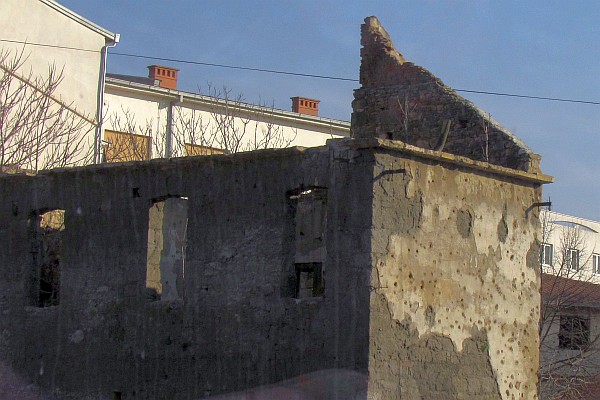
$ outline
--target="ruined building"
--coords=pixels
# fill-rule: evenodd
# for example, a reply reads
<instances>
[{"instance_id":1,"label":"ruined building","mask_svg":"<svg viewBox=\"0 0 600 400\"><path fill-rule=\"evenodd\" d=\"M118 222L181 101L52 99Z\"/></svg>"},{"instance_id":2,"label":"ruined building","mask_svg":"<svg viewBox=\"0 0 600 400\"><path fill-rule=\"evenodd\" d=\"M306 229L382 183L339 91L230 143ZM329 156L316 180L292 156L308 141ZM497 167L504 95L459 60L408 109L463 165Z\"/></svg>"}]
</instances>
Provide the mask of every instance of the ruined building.
<instances>
[{"instance_id":1,"label":"ruined building","mask_svg":"<svg viewBox=\"0 0 600 400\"><path fill-rule=\"evenodd\" d=\"M404 60L374 17L363 24L361 83L354 102L353 139L335 139L322 148L298 148L94 166L44 172L35 176L7 176L0 179L0 363L43 390L59 392L63 398L198 399L253 388L319 372L348 371L364 377L367 384L351 388L341 379L328 379L329 391L309 394L303 398L378 399L535 399L537 395L539 297L539 232L538 209L542 184L552 180L539 171L539 158L521 142L425 70Z\"/></svg>"}]
</instances>

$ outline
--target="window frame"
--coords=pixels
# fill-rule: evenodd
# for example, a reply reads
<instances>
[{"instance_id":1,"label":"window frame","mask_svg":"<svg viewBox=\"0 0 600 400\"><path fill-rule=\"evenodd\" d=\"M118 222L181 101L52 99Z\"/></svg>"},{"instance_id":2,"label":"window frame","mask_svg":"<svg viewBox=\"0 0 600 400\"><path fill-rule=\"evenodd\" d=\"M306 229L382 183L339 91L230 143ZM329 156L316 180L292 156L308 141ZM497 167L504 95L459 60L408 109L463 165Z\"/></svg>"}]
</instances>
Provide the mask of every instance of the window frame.
<instances>
[{"instance_id":1,"label":"window frame","mask_svg":"<svg viewBox=\"0 0 600 400\"><path fill-rule=\"evenodd\" d=\"M593 273L596 275L600 275L600 254L596 253L593 253L592 256L592 263Z\"/></svg>"},{"instance_id":2,"label":"window frame","mask_svg":"<svg viewBox=\"0 0 600 400\"><path fill-rule=\"evenodd\" d=\"M590 344L590 318L577 315L561 315L559 320L558 343L558 348L566 350L580 350ZM575 333L574 330L578 330Z\"/></svg>"},{"instance_id":3,"label":"window frame","mask_svg":"<svg viewBox=\"0 0 600 400\"><path fill-rule=\"evenodd\" d=\"M553 262L554 254L553 244L549 243L543 243L541 244L540 253L540 261L542 266L552 267L553 266ZM549 257L547 257L547 253L546 250L549 249ZM549 259L549 262L545 262Z\"/></svg>"},{"instance_id":4,"label":"window frame","mask_svg":"<svg viewBox=\"0 0 600 400\"><path fill-rule=\"evenodd\" d=\"M580 251L577 249L572 248L568 248L566 251L566 255L565 259L567 268L572 271L576 272L580 270ZM576 260L576 265L577 266L573 267L573 262L572 262L575 257ZM573 256L574 254L575 256L574 258Z\"/></svg>"}]
</instances>

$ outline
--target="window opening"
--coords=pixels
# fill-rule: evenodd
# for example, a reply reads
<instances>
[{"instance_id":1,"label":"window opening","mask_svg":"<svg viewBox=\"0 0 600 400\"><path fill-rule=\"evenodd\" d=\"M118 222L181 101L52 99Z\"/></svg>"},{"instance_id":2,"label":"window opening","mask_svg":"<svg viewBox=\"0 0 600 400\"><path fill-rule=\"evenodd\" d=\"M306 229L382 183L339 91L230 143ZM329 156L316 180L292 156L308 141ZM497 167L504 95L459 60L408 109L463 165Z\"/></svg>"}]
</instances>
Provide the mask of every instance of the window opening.
<instances>
[{"instance_id":1,"label":"window opening","mask_svg":"<svg viewBox=\"0 0 600 400\"><path fill-rule=\"evenodd\" d=\"M581 349L589 344L590 330L590 319L577 316L560 316L559 339L559 349L579 350Z\"/></svg>"},{"instance_id":2,"label":"window opening","mask_svg":"<svg viewBox=\"0 0 600 400\"><path fill-rule=\"evenodd\" d=\"M34 259L34 272L32 292L33 303L39 307L46 307L55 306L60 304L60 270L62 253L64 228L64 210L57 209L41 213L35 213L29 223L32 224L33 232L32 252Z\"/></svg>"},{"instance_id":3,"label":"window opening","mask_svg":"<svg viewBox=\"0 0 600 400\"><path fill-rule=\"evenodd\" d=\"M160 300L170 301L182 298L185 269L185 251L187 239L188 205L186 197L170 197L160 201L154 201L149 210L149 219L146 274L146 289L149 300L153 301Z\"/></svg>"},{"instance_id":4,"label":"window opening","mask_svg":"<svg viewBox=\"0 0 600 400\"><path fill-rule=\"evenodd\" d=\"M592 253L593 267L593 272L600 275L600 254L594 253L593 255Z\"/></svg>"},{"instance_id":5,"label":"window opening","mask_svg":"<svg viewBox=\"0 0 600 400\"><path fill-rule=\"evenodd\" d=\"M575 249L567 249L566 260L567 265L569 269L576 271L580 270L579 269L579 250Z\"/></svg>"},{"instance_id":6,"label":"window opening","mask_svg":"<svg viewBox=\"0 0 600 400\"><path fill-rule=\"evenodd\" d=\"M322 268L322 263L295 263L296 273L296 283L297 281L295 296L297 298L319 297L323 295Z\"/></svg>"},{"instance_id":7,"label":"window opening","mask_svg":"<svg viewBox=\"0 0 600 400\"><path fill-rule=\"evenodd\" d=\"M324 264L326 257L327 200L327 191L323 188L309 188L297 190L289 194L289 200L293 203L295 230L295 245L294 262L295 266L294 293L295 298L323 297L324 292Z\"/></svg>"},{"instance_id":8,"label":"window opening","mask_svg":"<svg viewBox=\"0 0 600 400\"><path fill-rule=\"evenodd\" d=\"M541 248L541 264L545 266L552 266L553 264L553 245L551 244L546 243L542 243Z\"/></svg>"}]
</instances>

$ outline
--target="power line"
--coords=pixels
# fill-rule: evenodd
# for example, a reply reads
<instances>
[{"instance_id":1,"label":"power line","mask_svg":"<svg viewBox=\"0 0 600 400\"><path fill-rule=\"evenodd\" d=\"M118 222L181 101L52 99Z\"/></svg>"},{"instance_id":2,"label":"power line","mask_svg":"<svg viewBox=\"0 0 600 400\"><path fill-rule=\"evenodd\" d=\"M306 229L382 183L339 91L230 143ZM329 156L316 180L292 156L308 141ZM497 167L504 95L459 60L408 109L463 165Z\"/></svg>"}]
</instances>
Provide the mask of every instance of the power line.
<instances>
[{"instance_id":1,"label":"power line","mask_svg":"<svg viewBox=\"0 0 600 400\"><path fill-rule=\"evenodd\" d=\"M34 46L45 47L63 49L79 51L86 52L93 52L98 53L101 51L97 50L80 48L67 46L48 44L39 43L24 41L13 40L7 39L0 39L0 42L15 43L15 44L32 45Z\"/></svg>"},{"instance_id":2,"label":"power line","mask_svg":"<svg viewBox=\"0 0 600 400\"><path fill-rule=\"evenodd\" d=\"M358 82L358 79L331 76L300 73L295 72L274 70L258 68L238 66L212 63L196 61L156 57L123 53L111 52L112 55L144 59L162 61L173 62L185 64L208 66L214 67L261 72L277 74L324 79L345 81Z\"/></svg>"},{"instance_id":3,"label":"power line","mask_svg":"<svg viewBox=\"0 0 600 400\"><path fill-rule=\"evenodd\" d=\"M359 79L332 76L301 73L296 72L267 69L224 64L161 57L157 57L135 54L116 52L111 52L110 55L125 57L178 63L183 64L204 66L267 73L292 76L332 80L351 82L359 82ZM478 94L507 97L511 97L529 99L583 104L596 105L600 105L600 101L592 101L573 99L526 95L498 92L483 91L464 89L453 89L458 92ZM32 42L4 39L0 39L0 42L4 42L45 47L56 48L88 52L98 52L98 50L86 49L66 46L46 44Z\"/></svg>"},{"instance_id":4,"label":"power line","mask_svg":"<svg viewBox=\"0 0 600 400\"><path fill-rule=\"evenodd\" d=\"M498 92L492 92L471 90L463 89L453 89L456 91L461 92L481 94L500 96L513 97L531 99L543 100L552 101L565 102L585 104L600 105L600 102L592 101L580 100L572 99L556 98L536 96L525 95L504 93Z\"/></svg>"}]
</instances>

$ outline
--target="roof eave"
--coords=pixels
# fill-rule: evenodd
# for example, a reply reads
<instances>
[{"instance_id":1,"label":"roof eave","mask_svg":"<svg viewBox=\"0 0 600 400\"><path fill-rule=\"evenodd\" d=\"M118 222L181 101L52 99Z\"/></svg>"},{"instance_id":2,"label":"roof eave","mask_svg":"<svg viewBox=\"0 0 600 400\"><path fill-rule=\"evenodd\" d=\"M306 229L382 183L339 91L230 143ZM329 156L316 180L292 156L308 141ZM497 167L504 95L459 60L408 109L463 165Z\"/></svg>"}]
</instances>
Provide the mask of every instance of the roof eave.
<instances>
[{"instance_id":1,"label":"roof eave","mask_svg":"<svg viewBox=\"0 0 600 400\"><path fill-rule=\"evenodd\" d=\"M163 88L156 86L152 86L130 81L107 77L106 82L106 88L112 87L116 89L127 90L149 93L158 96L165 96L177 99L181 96L188 101L219 105L226 105L225 101L214 97L182 91ZM303 121L307 123L327 126L349 131L350 127L350 122L323 117L301 114L279 109L273 109L269 107L263 107L247 103L241 103L234 106L243 110L252 111L268 112L276 117ZM228 106L232 106L231 102Z\"/></svg>"},{"instance_id":2,"label":"roof eave","mask_svg":"<svg viewBox=\"0 0 600 400\"><path fill-rule=\"evenodd\" d=\"M112 42L118 42L118 34L113 33L90 21L69 9L65 7L53 0L38 0L43 3L57 11L91 30L103 36L108 40Z\"/></svg>"}]
</instances>

